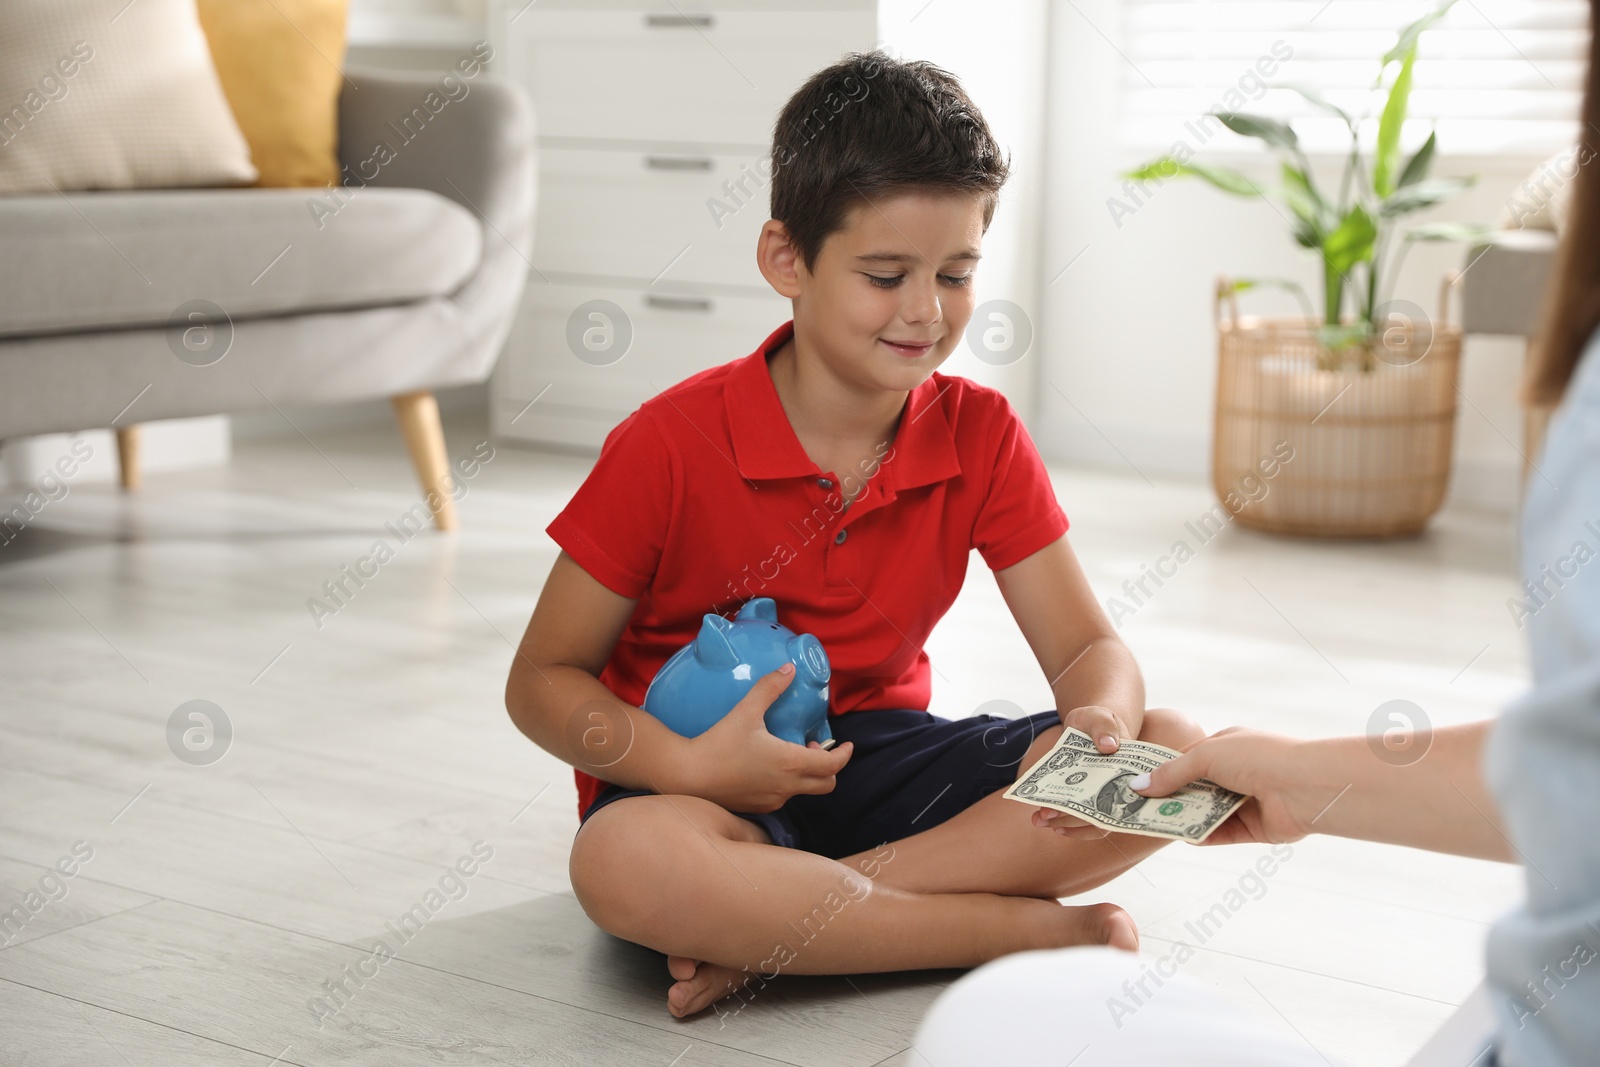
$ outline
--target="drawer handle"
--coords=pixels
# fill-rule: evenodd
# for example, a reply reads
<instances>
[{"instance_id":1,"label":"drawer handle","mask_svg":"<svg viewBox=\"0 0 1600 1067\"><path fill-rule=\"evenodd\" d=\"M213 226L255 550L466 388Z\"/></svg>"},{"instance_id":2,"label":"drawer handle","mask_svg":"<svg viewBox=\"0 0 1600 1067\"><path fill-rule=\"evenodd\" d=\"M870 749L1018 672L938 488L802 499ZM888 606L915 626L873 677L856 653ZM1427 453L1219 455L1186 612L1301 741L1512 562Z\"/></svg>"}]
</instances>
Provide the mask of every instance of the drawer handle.
<instances>
[{"instance_id":1,"label":"drawer handle","mask_svg":"<svg viewBox=\"0 0 1600 1067\"><path fill-rule=\"evenodd\" d=\"M713 167L713 160L708 157L689 157L645 156L645 167L652 169L682 171L691 170L710 171Z\"/></svg>"},{"instance_id":2,"label":"drawer handle","mask_svg":"<svg viewBox=\"0 0 1600 1067\"><path fill-rule=\"evenodd\" d=\"M713 17L708 14L689 15L673 14L646 14L645 23L648 28L711 28L713 24Z\"/></svg>"},{"instance_id":3,"label":"drawer handle","mask_svg":"<svg viewBox=\"0 0 1600 1067\"><path fill-rule=\"evenodd\" d=\"M648 306L670 310L695 311L711 312L712 308L712 302L710 298L676 297L663 296L654 294L646 294L645 302Z\"/></svg>"}]
</instances>

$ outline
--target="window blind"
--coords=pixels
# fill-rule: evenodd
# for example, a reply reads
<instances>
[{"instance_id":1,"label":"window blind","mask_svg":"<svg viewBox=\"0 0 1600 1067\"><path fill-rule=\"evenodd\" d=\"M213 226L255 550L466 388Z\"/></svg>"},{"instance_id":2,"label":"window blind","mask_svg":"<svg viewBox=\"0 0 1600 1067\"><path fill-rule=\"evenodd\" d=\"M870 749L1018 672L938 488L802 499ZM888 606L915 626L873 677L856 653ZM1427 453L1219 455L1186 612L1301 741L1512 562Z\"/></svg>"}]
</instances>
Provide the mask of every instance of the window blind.
<instances>
[{"instance_id":1,"label":"window blind","mask_svg":"<svg viewBox=\"0 0 1600 1067\"><path fill-rule=\"evenodd\" d=\"M1199 133L1207 133L1205 149L1253 150L1257 143L1198 119L1210 110L1241 110L1293 120L1308 152L1341 152L1349 145L1343 121L1288 89L1272 87L1291 83L1306 86L1356 118L1367 115L1362 142L1372 144L1385 93L1371 89L1383 54L1394 45L1401 28L1438 7L1427 0L1122 0L1119 50L1123 55L1121 138L1124 148L1144 153L1169 150L1179 138L1200 150ZM1436 127L1440 154L1515 154L1543 156L1571 144L1576 135L1588 30L1588 5L1580 0L1461 0L1420 38L1408 120L1402 134L1402 150L1412 150Z\"/></svg>"}]
</instances>

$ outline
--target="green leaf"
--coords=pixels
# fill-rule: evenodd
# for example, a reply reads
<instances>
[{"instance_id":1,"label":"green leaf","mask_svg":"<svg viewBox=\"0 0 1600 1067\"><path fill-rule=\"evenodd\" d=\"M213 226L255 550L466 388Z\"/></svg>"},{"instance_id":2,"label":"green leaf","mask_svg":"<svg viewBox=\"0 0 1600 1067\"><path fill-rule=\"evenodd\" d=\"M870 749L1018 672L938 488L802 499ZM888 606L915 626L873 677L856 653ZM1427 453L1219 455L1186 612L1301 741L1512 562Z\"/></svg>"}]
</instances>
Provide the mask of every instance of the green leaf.
<instances>
[{"instance_id":1,"label":"green leaf","mask_svg":"<svg viewBox=\"0 0 1600 1067\"><path fill-rule=\"evenodd\" d=\"M1405 54L1399 71L1391 88L1380 119L1372 176L1374 193L1381 199L1388 197L1395 189L1394 177L1401 131L1407 112L1412 83L1412 73L1416 57L1416 47L1415 42Z\"/></svg>"},{"instance_id":2,"label":"green leaf","mask_svg":"<svg viewBox=\"0 0 1600 1067\"><path fill-rule=\"evenodd\" d=\"M1315 188L1308 173L1300 168L1286 162L1281 166L1283 199L1298 218L1304 221L1320 233L1324 231L1330 219L1331 210Z\"/></svg>"},{"instance_id":3,"label":"green leaf","mask_svg":"<svg viewBox=\"0 0 1600 1067\"><path fill-rule=\"evenodd\" d=\"M1475 181L1475 177L1434 179L1402 187L1380 204L1380 217L1388 218L1412 212L1437 203L1468 187Z\"/></svg>"},{"instance_id":4,"label":"green leaf","mask_svg":"<svg viewBox=\"0 0 1600 1067\"><path fill-rule=\"evenodd\" d=\"M1354 206L1322 243L1323 257L1332 268L1342 274L1346 273L1357 263L1372 259L1377 231L1377 223L1360 204Z\"/></svg>"},{"instance_id":5,"label":"green leaf","mask_svg":"<svg viewBox=\"0 0 1600 1067\"><path fill-rule=\"evenodd\" d=\"M1181 175L1181 164L1169 156L1162 156L1131 170L1124 172L1122 176L1138 181L1162 181Z\"/></svg>"},{"instance_id":6,"label":"green leaf","mask_svg":"<svg viewBox=\"0 0 1600 1067\"><path fill-rule=\"evenodd\" d=\"M1243 136L1254 137L1262 140L1271 146L1293 150L1298 147L1298 138L1294 131L1287 123L1271 118L1239 112L1227 112L1213 111L1214 115L1230 130Z\"/></svg>"},{"instance_id":7,"label":"green leaf","mask_svg":"<svg viewBox=\"0 0 1600 1067\"><path fill-rule=\"evenodd\" d=\"M1322 96L1320 92L1310 87L1296 84L1285 84L1274 87L1288 89L1297 93L1303 98L1315 106L1332 113L1342 119L1347 127L1353 131L1355 126L1355 120L1344 110Z\"/></svg>"},{"instance_id":8,"label":"green leaf","mask_svg":"<svg viewBox=\"0 0 1600 1067\"><path fill-rule=\"evenodd\" d=\"M1333 210L1321 196L1304 170L1285 162L1282 166L1282 198L1294 216L1292 226L1294 239L1301 246L1310 249L1320 248L1334 217Z\"/></svg>"},{"instance_id":9,"label":"green leaf","mask_svg":"<svg viewBox=\"0 0 1600 1067\"><path fill-rule=\"evenodd\" d=\"M1443 221L1420 225L1409 229L1405 235L1405 241L1456 241L1472 243L1493 243L1501 231L1479 224L1448 221Z\"/></svg>"},{"instance_id":10,"label":"green leaf","mask_svg":"<svg viewBox=\"0 0 1600 1067\"><path fill-rule=\"evenodd\" d=\"M1218 188L1236 195L1250 197L1265 197L1266 190L1241 173L1230 169L1190 163L1182 165L1184 171L1199 177Z\"/></svg>"},{"instance_id":11,"label":"green leaf","mask_svg":"<svg viewBox=\"0 0 1600 1067\"><path fill-rule=\"evenodd\" d=\"M1318 342L1325 348L1335 351L1356 346L1365 340L1370 331L1370 326L1365 320L1358 320L1348 323L1326 323L1319 326L1317 330Z\"/></svg>"},{"instance_id":12,"label":"green leaf","mask_svg":"<svg viewBox=\"0 0 1600 1067\"><path fill-rule=\"evenodd\" d=\"M1181 176L1196 176L1218 188L1235 195L1247 197L1265 196L1265 190L1241 173L1230 169L1191 163L1180 163L1168 155L1125 173L1125 177L1141 181L1154 180L1159 181Z\"/></svg>"},{"instance_id":13,"label":"green leaf","mask_svg":"<svg viewBox=\"0 0 1600 1067\"><path fill-rule=\"evenodd\" d=\"M1391 63L1402 59L1406 54L1414 49L1418 39L1423 32L1439 20L1453 5L1456 0L1445 0L1440 7L1403 28L1395 45L1382 57L1382 63L1385 68Z\"/></svg>"},{"instance_id":14,"label":"green leaf","mask_svg":"<svg viewBox=\"0 0 1600 1067\"><path fill-rule=\"evenodd\" d=\"M1235 279L1230 285L1220 290L1219 296L1248 291L1258 287L1270 287L1284 290L1294 294L1308 318L1313 317L1310 299L1301 285L1291 279L1275 277L1260 277Z\"/></svg>"},{"instance_id":15,"label":"green leaf","mask_svg":"<svg viewBox=\"0 0 1600 1067\"><path fill-rule=\"evenodd\" d=\"M1429 137L1407 163L1397 183L1397 188L1403 188L1416 183L1425 178L1436 148L1436 132L1430 132Z\"/></svg>"}]
</instances>

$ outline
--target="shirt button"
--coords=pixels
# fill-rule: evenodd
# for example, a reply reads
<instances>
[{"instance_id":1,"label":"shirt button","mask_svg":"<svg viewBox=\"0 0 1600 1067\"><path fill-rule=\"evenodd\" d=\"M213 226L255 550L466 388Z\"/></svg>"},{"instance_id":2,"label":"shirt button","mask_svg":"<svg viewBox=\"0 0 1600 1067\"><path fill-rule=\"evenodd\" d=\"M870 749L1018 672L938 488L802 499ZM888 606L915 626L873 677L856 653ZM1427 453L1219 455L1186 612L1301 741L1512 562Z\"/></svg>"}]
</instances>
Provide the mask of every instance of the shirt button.
<instances>
[{"instance_id":1,"label":"shirt button","mask_svg":"<svg viewBox=\"0 0 1600 1067\"><path fill-rule=\"evenodd\" d=\"M831 489L833 484L830 479L824 478L819 478L816 483L820 488L827 489Z\"/></svg>"},{"instance_id":2,"label":"shirt button","mask_svg":"<svg viewBox=\"0 0 1600 1067\"><path fill-rule=\"evenodd\" d=\"M845 541L847 534L847 530L841 529L837 534L834 540L834 544L841 544Z\"/></svg>"}]
</instances>

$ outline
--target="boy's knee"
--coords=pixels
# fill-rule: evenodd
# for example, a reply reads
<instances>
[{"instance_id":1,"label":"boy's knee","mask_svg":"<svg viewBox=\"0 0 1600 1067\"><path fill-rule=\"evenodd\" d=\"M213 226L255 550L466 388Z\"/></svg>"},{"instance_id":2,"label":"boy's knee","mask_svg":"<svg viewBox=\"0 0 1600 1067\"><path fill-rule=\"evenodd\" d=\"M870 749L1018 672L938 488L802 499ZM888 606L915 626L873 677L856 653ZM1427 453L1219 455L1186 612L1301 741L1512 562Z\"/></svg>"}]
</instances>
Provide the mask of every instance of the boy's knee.
<instances>
[{"instance_id":1,"label":"boy's knee","mask_svg":"<svg viewBox=\"0 0 1600 1067\"><path fill-rule=\"evenodd\" d=\"M663 931L676 926L685 914L684 902L694 898L701 889L701 873L716 856L710 841L721 832L716 816L724 812L698 797L656 795L633 796L614 801L590 816L575 837L569 859L569 876L575 896L591 920L611 934L654 947Z\"/></svg>"},{"instance_id":2,"label":"boy's knee","mask_svg":"<svg viewBox=\"0 0 1600 1067\"><path fill-rule=\"evenodd\" d=\"M1020 775L1040 759L1054 747L1065 729L1062 725L1056 725L1043 730L1033 738L1028 749L1018 766L1017 773Z\"/></svg>"},{"instance_id":3,"label":"boy's knee","mask_svg":"<svg viewBox=\"0 0 1600 1067\"><path fill-rule=\"evenodd\" d=\"M1162 708L1146 709L1139 739L1144 741L1180 750L1204 738L1207 733L1193 720L1177 710Z\"/></svg>"},{"instance_id":4,"label":"boy's knee","mask_svg":"<svg viewBox=\"0 0 1600 1067\"><path fill-rule=\"evenodd\" d=\"M640 889L651 884L655 853L666 845L666 835L657 827L651 805L618 800L593 814L581 827L574 840L569 860L569 875L574 894L587 915L605 931L624 937L648 922L649 894Z\"/></svg>"}]
</instances>

